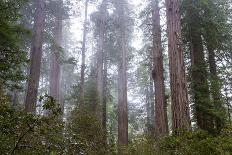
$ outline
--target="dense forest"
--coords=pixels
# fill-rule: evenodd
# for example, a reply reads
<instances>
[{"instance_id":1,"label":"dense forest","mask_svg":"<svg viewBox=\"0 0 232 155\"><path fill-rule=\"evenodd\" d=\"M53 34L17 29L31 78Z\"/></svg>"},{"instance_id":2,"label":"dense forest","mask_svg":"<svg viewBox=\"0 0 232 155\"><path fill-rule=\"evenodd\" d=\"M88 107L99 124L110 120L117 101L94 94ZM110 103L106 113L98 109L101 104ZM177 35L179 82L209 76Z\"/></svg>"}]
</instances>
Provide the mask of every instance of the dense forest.
<instances>
[{"instance_id":1,"label":"dense forest","mask_svg":"<svg viewBox=\"0 0 232 155\"><path fill-rule=\"evenodd\" d=\"M0 0L0 155L7 155L232 155L232 0Z\"/></svg>"}]
</instances>

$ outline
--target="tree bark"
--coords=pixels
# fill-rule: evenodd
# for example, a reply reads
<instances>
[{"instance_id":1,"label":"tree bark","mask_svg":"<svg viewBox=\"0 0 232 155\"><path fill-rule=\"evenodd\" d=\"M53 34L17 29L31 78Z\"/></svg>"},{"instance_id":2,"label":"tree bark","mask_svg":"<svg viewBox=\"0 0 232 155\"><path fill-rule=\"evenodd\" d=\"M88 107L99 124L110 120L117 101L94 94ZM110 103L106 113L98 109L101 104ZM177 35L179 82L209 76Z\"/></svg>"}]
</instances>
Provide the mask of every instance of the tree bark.
<instances>
[{"instance_id":1,"label":"tree bark","mask_svg":"<svg viewBox=\"0 0 232 155\"><path fill-rule=\"evenodd\" d=\"M210 99L209 88L207 80L206 62L205 62L203 49L203 45L200 30L197 23L195 22L200 21L196 19L198 18L193 18L195 23L190 23L189 25L190 29L191 47L190 52L191 50L191 55L192 75L192 83L194 103L194 109L196 121L199 128L204 130L211 131L214 127L212 117L208 111L207 109L211 109L212 108Z\"/></svg>"},{"instance_id":2,"label":"tree bark","mask_svg":"<svg viewBox=\"0 0 232 155\"><path fill-rule=\"evenodd\" d=\"M34 26L34 31L32 43L31 52L31 58L30 71L28 81L28 85L26 97L25 102L25 110L26 112L30 112L36 114L36 104L38 91L40 74L41 63L42 55L43 32L44 28L45 16L45 1L43 0L36 0L35 3L36 9L35 13Z\"/></svg>"},{"instance_id":3,"label":"tree bark","mask_svg":"<svg viewBox=\"0 0 232 155\"><path fill-rule=\"evenodd\" d=\"M165 94L164 75L163 59L162 50L161 35L160 16L160 10L159 5L157 0L155 0L152 4L153 9L152 10L153 30L153 52L154 52L153 56L154 56L153 60L154 62L153 77L155 88L155 137L158 139L163 136L168 134L168 123L166 109L167 108L165 102Z\"/></svg>"},{"instance_id":4,"label":"tree bark","mask_svg":"<svg viewBox=\"0 0 232 155\"><path fill-rule=\"evenodd\" d=\"M155 115L154 117L155 111L154 112L155 108L154 105L155 107L154 92L154 84L153 84L154 82L152 73L153 67L153 51L151 51L151 53L149 65L149 71L150 75L149 80L149 95L150 109L151 107L150 112L150 117L151 117L150 119L151 123L150 121L151 129L151 136L154 137L155 133Z\"/></svg>"},{"instance_id":5,"label":"tree bark","mask_svg":"<svg viewBox=\"0 0 232 155\"><path fill-rule=\"evenodd\" d=\"M102 114L102 126L104 130L105 142L105 147L107 144L107 82L108 78L107 77L108 71L107 67L108 67L107 65L106 54L104 54L104 66L103 81L103 102L102 109L103 113Z\"/></svg>"},{"instance_id":6,"label":"tree bark","mask_svg":"<svg viewBox=\"0 0 232 155\"><path fill-rule=\"evenodd\" d=\"M105 34L106 16L106 0L103 0L101 5L100 8L99 26L98 44L97 59L97 82L96 80L97 87L97 91L98 99L96 107L96 113L99 121L103 124L103 109L104 93L103 95L104 87L103 69L104 56L105 40Z\"/></svg>"},{"instance_id":7,"label":"tree bark","mask_svg":"<svg viewBox=\"0 0 232 155\"><path fill-rule=\"evenodd\" d=\"M184 60L183 53L182 44L181 31L180 22L179 5L178 0L166 0L167 21L168 39L168 46L169 62L170 80L171 92L172 114L172 128L174 132L179 128L184 129L190 129L190 122L189 107L187 93L187 88L186 77Z\"/></svg>"},{"instance_id":8,"label":"tree bark","mask_svg":"<svg viewBox=\"0 0 232 155\"><path fill-rule=\"evenodd\" d=\"M88 8L88 4L89 0L86 0L85 3L85 16L83 28L83 33L82 48L82 57L81 72L81 77L80 90L81 100L80 102L83 106L84 102L84 91L85 75L85 67L86 69L85 65L86 49L86 45L87 29L87 24Z\"/></svg>"},{"instance_id":9,"label":"tree bark","mask_svg":"<svg viewBox=\"0 0 232 155\"><path fill-rule=\"evenodd\" d=\"M127 57L126 42L126 29L125 10L125 0L117 0L115 5L117 13L118 18L118 22L119 38L118 36L119 45L120 57L118 69L119 78L118 81L118 90L119 88L118 97L118 145L119 147L126 146L128 143L128 114L127 95L127 66L126 61Z\"/></svg>"},{"instance_id":10,"label":"tree bark","mask_svg":"<svg viewBox=\"0 0 232 155\"><path fill-rule=\"evenodd\" d=\"M49 95L53 97L59 105L60 101L60 69L60 51L62 39L62 5L63 1L61 0L59 0L57 3L57 9L55 13L55 24L53 33L54 39L53 51L51 53L50 69L49 86Z\"/></svg>"},{"instance_id":11,"label":"tree bark","mask_svg":"<svg viewBox=\"0 0 232 155\"><path fill-rule=\"evenodd\" d=\"M220 81L220 80L217 74L217 67L215 57L215 48L214 48L209 44L213 44L208 42L210 41L207 41L208 43L207 47L208 53L209 64L210 72L211 91L211 96L212 94L214 104L214 108L218 110L222 114L226 113L225 112L225 108L224 110L222 99L221 101ZM216 129L218 133L222 129L225 124L224 120L223 119L227 116L220 115L222 116L215 116Z\"/></svg>"}]
</instances>

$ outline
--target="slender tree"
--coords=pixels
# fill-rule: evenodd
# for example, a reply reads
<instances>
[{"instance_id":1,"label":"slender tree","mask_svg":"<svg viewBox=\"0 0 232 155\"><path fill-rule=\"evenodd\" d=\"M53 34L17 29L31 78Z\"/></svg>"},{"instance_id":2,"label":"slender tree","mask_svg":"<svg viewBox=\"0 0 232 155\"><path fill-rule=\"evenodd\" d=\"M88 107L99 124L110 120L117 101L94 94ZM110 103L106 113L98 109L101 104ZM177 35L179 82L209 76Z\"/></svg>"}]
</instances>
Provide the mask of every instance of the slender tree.
<instances>
[{"instance_id":1,"label":"slender tree","mask_svg":"<svg viewBox=\"0 0 232 155\"><path fill-rule=\"evenodd\" d=\"M171 92L172 114L172 128L174 131L179 128L183 128L188 129L190 128L190 122L189 107L187 93L187 88L186 77L184 61L183 54L182 43L181 32L180 23L179 4L178 0L166 0L167 23L168 37L168 44L169 64L170 80Z\"/></svg>"},{"instance_id":2,"label":"slender tree","mask_svg":"<svg viewBox=\"0 0 232 155\"><path fill-rule=\"evenodd\" d=\"M86 45L87 29L87 22L88 10L88 6L89 0L86 0L85 3L85 13L84 17L85 16L83 28L83 32L82 47L82 54L81 58L82 56L81 69L81 79L80 83L81 81L80 87L81 103L82 105L84 102L84 91L85 75L85 70L86 66L85 68L86 51Z\"/></svg>"},{"instance_id":3,"label":"slender tree","mask_svg":"<svg viewBox=\"0 0 232 155\"><path fill-rule=\"evenodd\" d=\"M38 89L39 84L40 72L42 53L43 34L45 18L45 1L43 0L36 0L35 3L36 8L34 22L33 38L31 48L30 61L30 70L28 78L28 84L26 97L25 102L25 111L30 112L35 114L36 112L36 105Z\"/></svg>"}]
</instances>

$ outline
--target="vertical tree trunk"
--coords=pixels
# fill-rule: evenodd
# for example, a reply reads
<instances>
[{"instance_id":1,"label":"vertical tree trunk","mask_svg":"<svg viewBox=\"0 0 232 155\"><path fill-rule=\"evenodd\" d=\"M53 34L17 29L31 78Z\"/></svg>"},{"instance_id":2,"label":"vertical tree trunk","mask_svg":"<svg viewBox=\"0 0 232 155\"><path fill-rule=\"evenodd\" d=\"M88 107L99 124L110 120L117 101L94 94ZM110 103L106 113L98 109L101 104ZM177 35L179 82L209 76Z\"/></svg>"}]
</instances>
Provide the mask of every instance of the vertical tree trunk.
<instances>
[{"instance_id":1,"label":"vertical tree trunk","mask_svg":"<svg viewBox=\"0 0 232 155\"><path fill-rule=\"evenodd\" d=\"M195 23L190 23L189 27L190 27L191 48L190 50L191 52L192 75L192 83L194 103L194 108L196 120L197 124L199 128L204 130L211 131L214 127L212 118L206 109L212 109L210 98L208 82L207 83L207 78L206 63L204 59L203 45L199 25L195 22L200 21L196 19L198 18L193 18Z\"/></svg>"},{"instance_id":2,"label":"vertical tree trunk","mask_svg":"<svg viewBox=\"0 0 232 155\"><path fill-rule=\"evenodd\" d=\"M146 108L147 122L146 121L147 127L147 131L148 135L152 135L152 131L151 118L151 105L150 98L149 85L146 85L145 88L145 102Z\"/></svg>"},{"instance_id":3,"label":"vertical tree trunk","mask_svg":"<svg viewBox=\"0 0 232 155\"><path fill-rule=\"evenodd\" d=\"M169 62L170 78L171 92L172 114L172 127L174 131L179 128L183 128L188 129L190 128L190 122L189 107L187 93L187 88L186 77L184 61L182 45L181 33L180 22L179 5L178 0L166 0L167 21L168 35L168 46Z\"/></svg>"},{"instance_id":4,"label":"vertical tree trunk","mask_svg":"<svg viewBox=\"0 0 232 155\"><path fill-rule=\"evenodd\" d=\"M62 5L63 1L61 0L59 0L57 3L57 9L55 13L55 24L53 33L54 39L54 43L53 50L51 54L50 61L50 69L49 86L49 95L53 97L59 105L60 97L60 58L60 50L62 39Z\"/></svg>"},{"instance_id":5,"label":"vertical tree trunk","mask_svg":"<svg viewBox=\"0 0 232 155\"><path fill-rule=\"evenodd\" d=\"M65 104L65 97L64 99L65 95L65 89L66 85L65 87L64 73L64 67L61 66L61 72L60 77L61 77L60 92L60 105L62 112L62 114L64 114Z\"/></svg>"},{"instance_id":6,"label":"vertical tree trunk","mask_svg":"<svg viewBox=\"0 0 232 155\"><path fill-rule=\"evenodd\" d=\"M211 96L212 94L214 104L214 108L218 110L223 115L217 116L215 118L216 128L217 132L221 132L220 131L223 127L225 125L224 118L227 116L223 116L225 112L225 110L223 106L223 103L221 99L220 82L220 80L218 76L217 75L217 67L215 59L215 51L213 47L210 45L213 44L209 42L209 41L207 41L208 43L207 47L208 53L209 64L210 72L211 91Z\"/></svg>"},{"instance_id":7,"label":"vertical tree trunk","mask_svg":"<svg viewBox=\"0 0 232 155\"><path fill-rule=\"evenodd\" d=\"M155 111L154 104L155 106L154 95L154 84L153 84L154 82L152 73L153 67L153 50L150 55L149 68L150 77L149 78L149 95L150 109L151 123L150 121L151 129L151 136L154 137L155 131L154 133L155 125L155 118L154 113L155 115L154 109Z\"/></svg>"},{"instance_id":8,"label":"vertical tree trunk","mask_svg":"<svg viewBox=\"0 0 232 155\"><path fill-rule=\"evenodd\" d=\"M119 92L118 93L118 146L124 146L128 144L128 114L127 95L127 68L126 61L127 57L126 42L126 29L125 10L125 0L117 0L115 5L117 13L118 19L119 35L118 39L120 47L119 49L120 53L120 58L118 74L119 74L118 85Z\"/></svg>"},{"instance_id":9,"label":"vertical tree trunk","mask_svg":"<svg viewBox=\"0 0 232 155\"><path fill-rule=\"evenodd\" d=\"M167 108L165 102L165 93L164 76L163 57L162 53L161 34L160 18L160 14L159 11L160 11L158 2L159 1L155 0L152 5L153 7L152 17L153 21L153 49L154 55L153 53L154 58L154 62L153 77L155 88L155 136L158 140L161 136L168 134L168 123L166 109Z\"/></svg>"},{"instance_id":10,"label":"vertical tree trunk","mask_svg":"<svg viewBox=\"0 0 232 155\"><path fill-rule=\"evenodd\" d=\"M86 45L87 29L87 24L88 8L88 4L89 0L86 0L85 3L85 16L83 29L83 33L82 48L82 57L81 72L81 79L80 90L81 100L81 104L84 104L84 91L85 75L85 65L86 49Z\"/></svg>"},{"instance_id":11,"label":"vertical tree trunk","mask_svg":"<svg viewBox=\"0 0 232 155\"><path fill-rule=\"evenodd\" d=\"M108 69L107 71L107 65L106 54L104 54L104 67L103 82L103 99L102 112L103 110L102 117L103 117L102 120L102 126L104 130L105 142L106 145L107 143L107 78L108 80L107 76L108 72L107 74Z\"/></svg>"},{"instance_id":12,"label":"vertical tree trunk","mask_svg":"<svg viewBox=\"0 0 232 155\"><path fill-rule=\"evenodd\" d=\"M103 72L104 52L105 32L106 8L106 0L103 0L101 5L100 8L99 26L98 46L97 57L97 91L98 99L96 107L96 113L98 118L101 123L103 123L103 112L102 110L104 97L103 96L104 87Z\"/></svg>"},{"instance_id":13,"label":"vertical tree trunk","mask_svg":"<svg viewBox=\"0 0 232 155\"><path fill-rule=\"evenodd\" d=\"M43 34L45 18L45 1L43 0L36 0L35 3L36 9L35 13L34 26L34 31L32 43L31 52L31 58L30 71L28 81L28 85L26 97L25 102L25 111L27 112L36 113L36 105L38 90L40 74L41 61L42 57L42 50Z\"/></svg>"}]
</instances>

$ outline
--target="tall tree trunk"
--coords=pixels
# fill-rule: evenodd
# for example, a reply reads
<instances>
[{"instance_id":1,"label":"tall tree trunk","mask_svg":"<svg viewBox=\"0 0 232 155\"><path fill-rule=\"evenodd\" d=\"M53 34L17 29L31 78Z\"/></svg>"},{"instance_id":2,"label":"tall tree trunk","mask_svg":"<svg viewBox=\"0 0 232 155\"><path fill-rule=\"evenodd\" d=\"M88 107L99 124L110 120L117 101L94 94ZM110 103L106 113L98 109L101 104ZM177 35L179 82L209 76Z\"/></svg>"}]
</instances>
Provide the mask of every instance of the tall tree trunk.
<instances>
[{"instance_id":1,"label":"tall tree trunk","mask_svg":"<svg viewBox=\"0 0 232 155\"><path fill-rule=\"evenodd\" d=\"M145 101L146 109L147 121L146 123L147 127L147 131L148 135L152 135L152 131L151 118L151 105L150 98L149 85L146 85L145 88Z\"/></svg>"},{"instance_id":2,"label":"tall tree trunk","mask_svg":"<svg viewBox=\"0 0 232 155\"><path fill-rule=\"evenodd\" d=\"M215 116L216 129L217 131L215 132L220 132L220 131L223 127L225 124L224 120L226 116L224 115L225 111L224 106L223 108L223 103L221 99L220 82L220 80L217 74L217 67L215 59L215 49L211 44L209 40L208 41L207 39L208 60L209 59L210 76L211 88L211 94L213 98L214 106L214 108L218 110L220 113L220 114Z\"/></svg>"},{"instance_id":3,"label":"tall tree trunk","mask_svg":"<svg viewBox=\"0 0 232 155\"><path fill-rule=\"evenodd\" d=\"M119 48L120 54L120 58L118 74L119 74L118 85L119 92L118 93L118 145L119 147L124 146L128 144L128 114L127 95L127 68L126 61L127 57L126 42L126 29L125 10L125 0L119 0L115 1L116 5L115 5L117 13L118 19L119 35L118 39L120 47Z\"/></svg>"},{"instance_id":4,"label":"tall tree trunk","mask_svg":"<svg viewBox=\"0 0 232 155\"><path fill-rule=\"evenodd\" d=\"M55 24L53 33L54 39L53 51L51 53L50 69L49 86L49 95L53 97L59 105L60 97L60 50L62 39L62 5L63 1L61 0L60 0L57 3L57 9L55 13Z\"/></svg>"},{"instance_id":5,"label":"tall tree trunk","mask_svg":"<svg viewBox=\"0 0 232 155\"><path fill-rule=\"evenodd\" d=\"M168 48L169 60L170 80L171 92L172 114L172 128L175 132L176 129L181 128L189 129L190 127L190 122L189 107L187 93L187 88L186 77L184 61L182 45L181 31L180 22L179 5L178 0L166 0L167 21L168 35Z\"/></svg>"},{"instance_id":6,"label":"tall tree trunk","mask_svg":"<svg viewBox=\"0 0 232 155\"><path fill-rule=\"evenodd\" d=\"M162 52L161 35L160 16L160 10L159 5L157 0L155 0L152 5L153 9L152 15L153 23L153 49L154 55L153 53L154 58L154 62L153 77L155 88L155 136L158 140L161 136L168 134L168 126L167 113L165 101L165 93L164 76L163 57Z\"/></svg>"},{"instance_id":7,"label":"tall tree trunk","mask_svg":"<svg viewBox=\"0 0 232 155\"><path fill-rule=\"evenodd\" d=\"M154 109L155 111L154 104L155 104L154 97L154 84L153 84L154 82L152 73L153 67L153 51L151 51L149 65L149 71L150 75L149 80L149 94L150 110L150 115L151 119L150 117L151 123L150 121L151 129L151 136L154 137L155 131L154 133L155 125L155 118L154 113L155 115Z\"/></svg>"},{"instance_id":8,"label":"tall tree trunk","mask_svg":"<svg viewBox=\"0 0 232 155\"><path fill-rule=\"evenodd\" d=\"M60 105L62 113L63 114L64 114L65 104L65 97L64 99L65 95L65 88L66 86L65 85L64 68L65 67L61 66L61 76L60 74L61 78L60 91Z\"/></svg>"},{"instance_id":9,"label":"tall tree trunk","mask_svg":"<svg viewBox=\"0 0 232 155\"><path fill-rule=\"evenodd\" d=\"M106 0L103 0L101 5L100 8L99 26L98 46L97 57L97 82L96 80L97 86L97 93L98 99L96 107L96 112L98 119L102 124L103 122L103 113L102 108L104 99L103 95L104 87L103 71L104 53L105 43L104 45L105 39L105 34L106 16Z\"/></svg>"},{"instance_id":10,"label":"tall tree trunk","mask_svg":"<svg viewBox=\"0 0 232 155\"><path fill-rule=\"evenodd\" d=\"M36 113L36 105L38 90L40 74L41 63L42 55L42 50L43 34L45 18L45 1L43 0L36 0L35 3L36 9L35 13L34 26L34 31L32 43L31 52L31 58L30 71L28 81L28 85L26 97L25 102L25 111L27 112Z\"/></svg>"},{"instance_id":11,"label":"tall tree trunk","mask_svg":"<svg viewBox=\"0 0 232 155\"><path fill-rule=\"evenodd\" d=\"M81 102L79 103L84 104L84 91L85 75L85 66L86 68L85 64L86 50L86 45L87 29L87 24L88 8L88 4L89 0L86 0L85 3L85 14L83 33L82 48L82 57L81 72L81 81L80 88Z\"/></svg>"},{"instance_id":12,"label":"tall tree trunk","mask_svg":"<svg viewBox=\"0 0 232 155\"><path fill-rule=\"evenodd\" d=\"M198 18L193 18L193 16L191 16L191 17L196 20L193 20L194 23L190 23L189 25L190 29L191 47L190 52L191 50L191 54L192 74L192 83L194 103L194 110L197 124L199 128L204 130L211 131L214 127L212 118L207 110L212 108L210 99L209 88L207 80L206 61L205 63L203 48L203 43L202 41L200 29L197 22L198 20L199 22Z\"/></svg>"},{"instance_id":13,"label":"tall tree trunk","mask_svg":"<svg viewBox=\"0 0 232 155\"><path fill-rule=\"evenodd\" d=\"M103 110L102 117L103 117L102 120L102 126L104 130L105 142L105 146L107 143L107 79L108 81L107 74L108 74L107 71L108 73L107 67L108 67L107 65L106 54L104 54L104 67L103 82L103 99L102 112Z\"/></svg>"}]
</instances>

